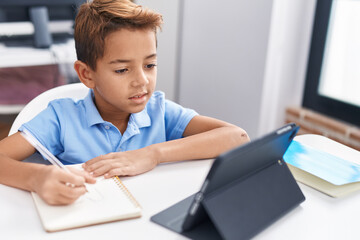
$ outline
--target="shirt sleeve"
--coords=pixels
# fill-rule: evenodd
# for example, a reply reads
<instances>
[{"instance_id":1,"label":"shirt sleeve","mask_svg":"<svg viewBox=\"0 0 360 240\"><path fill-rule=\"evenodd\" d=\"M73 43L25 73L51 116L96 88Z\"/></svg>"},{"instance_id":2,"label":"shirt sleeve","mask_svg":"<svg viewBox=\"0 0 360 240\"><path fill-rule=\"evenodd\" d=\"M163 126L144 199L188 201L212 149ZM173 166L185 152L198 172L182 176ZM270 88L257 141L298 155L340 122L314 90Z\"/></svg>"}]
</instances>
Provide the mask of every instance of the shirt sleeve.
<instances>
[{"instance_id":1,"label":"shirt sleeve","mask_svg":"<svg viewBox=\"0 0 360 240\"><path fill-rule=\"evenodd\" d=\"M51 103L48 107L41 112L31 120L28 122L23 124L19 129L19 131L23 131L24 127L46 148L54 155L58 155L59 153L63 152L63 147L61 143L61 129L59 121L58 114Z\"/></svg>"},{"instance_id":2,"label":"shirt sleeve","mask_svg":"<svg viewBox=\"0 0 360 240\"><path fill-rule=\"evenodd\" d=\"M166 135L166 139L167 141L181 138L183 137L183 133L188 124L191 120L191 119L197 115L198 115L198 113L191 109L182 107L182 106L169 100L165 100L165 115Z\"/></svg>"}]
</instances>

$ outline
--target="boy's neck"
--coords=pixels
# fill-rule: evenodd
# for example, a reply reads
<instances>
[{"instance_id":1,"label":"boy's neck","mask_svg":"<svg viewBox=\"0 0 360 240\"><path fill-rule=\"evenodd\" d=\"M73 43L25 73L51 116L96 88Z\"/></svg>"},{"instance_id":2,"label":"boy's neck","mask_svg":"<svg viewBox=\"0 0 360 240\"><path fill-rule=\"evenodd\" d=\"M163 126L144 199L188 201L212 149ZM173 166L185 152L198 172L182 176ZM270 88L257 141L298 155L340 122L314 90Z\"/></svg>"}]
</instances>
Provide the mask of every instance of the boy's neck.
<instances>
[{"instance_id":1,"label":"boy's neck","mask_svg":"<svg viewBox=\"0 0 360 240\"><path fill-rule=\"evenodd\" d=\"M129 112L126 117L126 115L123 115L115 116L112 114L104 114L100 113L100 114L104 121L110 122L115 126L116 126L121 133L121 134L125 134L124 133L127 127L130 116Z\"/></svg>"},{"instance_id":2,"label":"boy's neck","mask_svg":"<svg viewBox=\"0 0 360 240\"><path fill-rule=\"evenodd\" d=\"M122 135L124 133L127 127L129 119L131 114L126 112L118 112L113 110L115 109L111 109L101 108L99 107L98 98L96 98L96 94L94 91L94 99L93 97L94 103L99 113L103 120L111 123L118 128Z\"/></svg>"},{"instance_id":3,"label":"boy's neck","mask_svg":"<svg viewBox=\"0 0 360 240\"><path fill-rule=\"evenodd\" d=\"M126 112L121 113L112 111L108 111L100 109L97 106L100 115L104 121L106 121L111 123L118 128L122 135L124 133L127 127L130 116L130 113L124 113Z\"/></svg>"}]
</instances>

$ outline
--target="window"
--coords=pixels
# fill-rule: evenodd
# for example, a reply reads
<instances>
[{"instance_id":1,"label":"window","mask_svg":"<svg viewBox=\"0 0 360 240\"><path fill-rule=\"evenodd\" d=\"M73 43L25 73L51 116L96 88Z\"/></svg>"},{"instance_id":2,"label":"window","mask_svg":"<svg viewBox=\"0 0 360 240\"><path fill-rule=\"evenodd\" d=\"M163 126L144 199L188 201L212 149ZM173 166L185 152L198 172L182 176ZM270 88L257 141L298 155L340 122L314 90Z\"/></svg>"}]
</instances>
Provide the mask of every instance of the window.
<instances>
[{"instance_id":1,"label":"window","mask_svg":"<svg viewBox=\"0 0 360 240\"><path fill-rule=\"evenodd\" d=\"M303 106L327 115L359 126L360 124L360 19L360 0L318 0L316 10L306 79Z\"/></svg>"}]
</instances>

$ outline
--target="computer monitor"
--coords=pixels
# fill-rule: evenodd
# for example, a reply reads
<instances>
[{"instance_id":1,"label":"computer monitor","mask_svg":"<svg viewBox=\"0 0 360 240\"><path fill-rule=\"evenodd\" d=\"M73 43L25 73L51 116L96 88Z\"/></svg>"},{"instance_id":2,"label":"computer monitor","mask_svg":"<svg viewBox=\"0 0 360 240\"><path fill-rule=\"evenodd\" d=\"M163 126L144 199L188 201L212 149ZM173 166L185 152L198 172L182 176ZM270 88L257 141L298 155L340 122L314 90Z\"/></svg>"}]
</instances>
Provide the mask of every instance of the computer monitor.
<instances>
[{"instance_id":1,"label":"computer monitor","mask_svg":"<svg viewBox=\"0 0 360 240\"><path fill-rule=\"evenodd\" d=\"M48 48L52 43L54 38L64 38L72 36L73 30L73 24L77 11L78 6L86 0L0 0L0 41L10 45L12 44L26 45L30 43L36 47L41 48Z\"/></svg>"}]
</instances>

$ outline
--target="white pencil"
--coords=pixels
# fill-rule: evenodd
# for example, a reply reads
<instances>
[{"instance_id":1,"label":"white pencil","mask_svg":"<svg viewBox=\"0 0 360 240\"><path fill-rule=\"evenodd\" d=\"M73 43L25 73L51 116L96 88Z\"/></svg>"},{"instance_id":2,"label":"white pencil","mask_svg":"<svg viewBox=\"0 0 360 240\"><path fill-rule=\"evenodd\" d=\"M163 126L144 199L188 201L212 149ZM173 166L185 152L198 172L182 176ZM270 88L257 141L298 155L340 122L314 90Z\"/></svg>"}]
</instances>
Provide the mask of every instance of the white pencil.
<instances>
[{"instance_id":1,"label":"white pencil","mask_svg":"<svg viewBox=\"0 0 360 240\"><path fill-rule=\"evenodd\" d=\"M71 173L70 170L65 167L66 166L62 164L60 160L59 160L47 149L26 129L24 128L21 134L39 153L51 163L54 165L59 167L67 172ZM75 187L75 185L74 184L66 183L67 186ZM84 185L87 189L88 191L88 186Z\"/></svg>"},{"instance_id":2,"label":"white pencil","mask_svg":"<svg viewBox=\"0 0 360 240\"><path fill-rule=\"evenodd\" d=\"M61 168L68 172L70 172L61 162L60 160L59 160L34 137L32 135L25 127L21 133L22 135L38 152L52 164Z\"/></svg>"}]
</instances>

